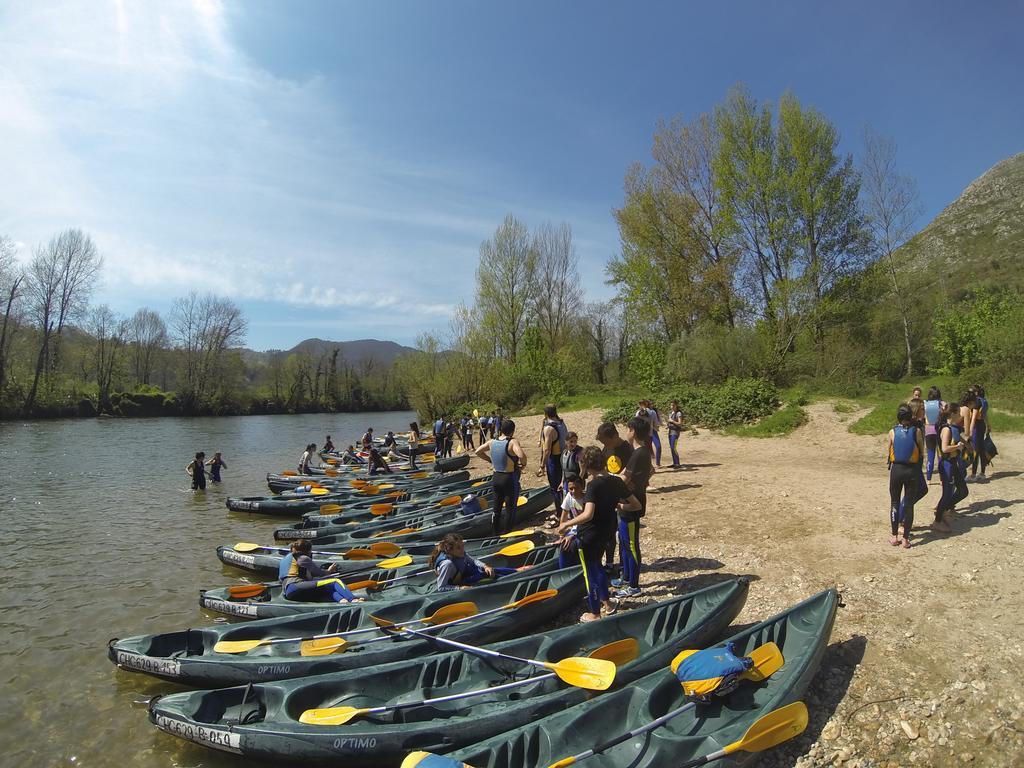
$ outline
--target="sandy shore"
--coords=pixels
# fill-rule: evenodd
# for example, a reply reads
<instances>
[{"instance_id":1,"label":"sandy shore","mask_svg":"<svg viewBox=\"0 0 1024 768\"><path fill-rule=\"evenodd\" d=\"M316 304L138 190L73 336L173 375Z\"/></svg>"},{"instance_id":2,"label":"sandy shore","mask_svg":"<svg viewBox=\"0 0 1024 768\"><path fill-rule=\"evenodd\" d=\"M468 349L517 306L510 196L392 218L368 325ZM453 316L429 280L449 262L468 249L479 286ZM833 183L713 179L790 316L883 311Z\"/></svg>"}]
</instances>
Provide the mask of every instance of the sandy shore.
<instances>
[{"instance_id":1,"label":"sandy shore","mask_svg":"<svg viewBox=\"0 0 1024 768\"><path fill-rule=\"evenodd\" d=\"M843 599L824 664L806 698L812 716L804 736L765 755L761 764L783 766L1024 765L1024 696L1017 674L1024 658L1021 636L1024 488L1024 436L995 434L1001 452L987 483L973 484L949 535L934 535L927 528L940 492L937 475L917 510L913 548L905 550L888 546L888 494L883 437L855 436L845 426L863 413L838 414L831 403L809 405L810 422L786 438L763 440L728 437L702 430L681 440L684 470L663 469L653 477L642 545L647 568L642 577L643 600L658 599L741 574L752 578L750 596L738 623L758 621L824 588L838 585ZM540 417L516 418L518 435L531 458L523 485L538 485ZM562 414L583 445L593 444L599 411ZM662 464L669 464L666 439Z\"/></svg>"}]
</instances>

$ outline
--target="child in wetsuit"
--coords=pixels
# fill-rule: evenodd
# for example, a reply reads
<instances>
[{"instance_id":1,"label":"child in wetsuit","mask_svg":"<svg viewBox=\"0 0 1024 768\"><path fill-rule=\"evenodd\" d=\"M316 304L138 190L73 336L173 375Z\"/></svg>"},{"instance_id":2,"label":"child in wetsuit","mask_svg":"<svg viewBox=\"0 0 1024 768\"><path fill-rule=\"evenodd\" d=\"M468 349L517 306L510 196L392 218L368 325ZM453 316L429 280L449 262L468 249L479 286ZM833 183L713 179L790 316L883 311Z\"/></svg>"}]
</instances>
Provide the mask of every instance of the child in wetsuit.
<instances>
[{"instance_id":1,"label":"child in wetsuit","mask_svg":"<svg viewBox=\"0 0 1024 768\"><path fill-rule=\"evenodd\" d=\"M210 467L210 478L212 482L219 483L221 482L221 477L220 472L222 468L226 468L226 464L223 460L220 452L216 452L213 458L205 464Z\"/></svg>"},{"instance_id":2,"label":"child in wetsuit","mask_svg":"<svg viewBox=\"0 0 1024 768\"><path fill-rule=\"evenodd\" d=\"M340 579L331 576L336 570L336 564L330 565L326 570L316 565L312 558L311 542L306 539L299 539L291 544L290 550L292 559L287 572L282 580L283 594L286 599L296 601L315 601L351 602L356 601L355 596Z\"/></svg>"},{"instance_id":3,"label":"child in wetsuit","mask_svg":"<svg viewBox=\"0 0 1024 768\"><path fill-rule=\"evenodd\" d=\"M459 534L451 533L445 535L435 547L429 559L429 566L437 572L436 591L441 592L457 590L471 586L485 578L493 578L496 571L479 560L466 556L464 540Z\"/></svg>"},{"instance_id":4,"label":"child in wetsuit","mask_svg":"<svg viewBox=\"0 0 1024 768\"><path fill-rule=\"evenodd\" d=\"M585 481L577 475L570 475L566 482L566 491L561 506L561 512L559 522L560 526L571 521L582 513L584 504ZM565 568L578 562L578 553L579 547L576 527L569 527L558 543L560 547L559 554L559 569Z\"/></svg>"}]
</instances>

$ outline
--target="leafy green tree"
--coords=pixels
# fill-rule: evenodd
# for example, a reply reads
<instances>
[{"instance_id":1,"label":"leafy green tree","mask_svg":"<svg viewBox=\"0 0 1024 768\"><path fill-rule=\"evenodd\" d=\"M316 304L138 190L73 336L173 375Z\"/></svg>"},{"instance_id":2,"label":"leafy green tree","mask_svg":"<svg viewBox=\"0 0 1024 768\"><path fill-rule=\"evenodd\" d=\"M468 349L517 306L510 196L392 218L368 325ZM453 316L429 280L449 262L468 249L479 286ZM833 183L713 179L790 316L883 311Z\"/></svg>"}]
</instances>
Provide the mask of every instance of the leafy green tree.
<instances>
[{"instance_id":1,"label":"leafy green tree","mask_svg":"<svg viewBox=\"0 0 1024 768\"><path fill-rule=\"evenodd\" d=\"M537 286L537 253L526 226L508 214L491 239L484 241L480 247L480 260L476 274L478 306L481 324L493 338L495 355L515 363L521 336L530 323Z\"/></svg>"}]
</instances>

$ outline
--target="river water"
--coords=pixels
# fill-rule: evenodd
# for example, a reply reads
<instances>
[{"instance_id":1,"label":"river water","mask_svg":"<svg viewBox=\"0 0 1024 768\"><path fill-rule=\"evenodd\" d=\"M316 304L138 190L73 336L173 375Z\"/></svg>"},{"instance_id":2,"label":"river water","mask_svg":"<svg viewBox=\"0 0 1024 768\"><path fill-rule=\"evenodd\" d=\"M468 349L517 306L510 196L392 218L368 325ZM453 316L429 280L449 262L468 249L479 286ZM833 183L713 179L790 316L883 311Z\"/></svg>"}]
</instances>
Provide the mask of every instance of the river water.
<instances>
[{"instance_id":1,"label":"river water","mask_svg":"<svg viewBox=\"0 0 1024 768\"><path fill-rule=\"evenodd\" d=\"M353 442L366 428L403 430L415 416L410 412L209 418L114 419L0 423L0 547L5 572L0 587L0 766L240 766L244 759L206 749L161 732L148 723L144 701L155 694L185 689L173 684L119 670L106 658L107 639L207 625L216 617L198 608L198 589L232 583L244 572L222 566L215 554L216 545L241 541L269 542L283 519L230 512L223 506L226 496L266 494L265 473L294 468L305 445L331 434L336 445ZM221 485L194 493L183 469L197 450L221 451L227 464Z\"/></svg>"}]
</instances>

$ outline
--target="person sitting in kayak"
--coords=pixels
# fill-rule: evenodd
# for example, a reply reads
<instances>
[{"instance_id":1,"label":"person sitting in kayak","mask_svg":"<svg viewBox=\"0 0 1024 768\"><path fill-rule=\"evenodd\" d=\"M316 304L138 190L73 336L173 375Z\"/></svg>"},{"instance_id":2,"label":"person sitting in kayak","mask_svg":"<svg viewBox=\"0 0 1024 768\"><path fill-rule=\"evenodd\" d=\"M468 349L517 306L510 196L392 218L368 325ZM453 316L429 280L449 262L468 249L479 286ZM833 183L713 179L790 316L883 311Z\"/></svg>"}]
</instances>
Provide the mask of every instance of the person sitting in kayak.
<instances>
[{"instance_id":1,"label":"person sitting in kayak","mask_svg":"<svg viewBox=\"0 0 1024 768\"><path fill-rule=\"evenodd\" d=\"M516 569L510 568L492 568L481 561L466 555L464 540L459 534L451 533L445 535L435 547L429 559L429 566L437 572L436 591L443 592L466 588L474 585L483 579L514 573Z\"/></svg>"},{"instance_id":2,"label":"person sitting in kayak","mask_svg":"<svg viewBox=\"0 0 1024 768\"><path fill-rule=\"evenodd\" d=\"M227 465L222 458L221 452L216 452L213 457L205 464L210 467L210 478L212 482L219 483L221 482L221 477L220 472L222 468L226 469Z\"/></svg>"},{"instance_id":3,"label":"person sitting in kayak","mask_svg":"<svg viewBox=\"0 0 1024 768\"><path fill-rule=\"evenodd\" d=\"M334 451L335 447L333 443L330 435L327 435L323 448L323 453L330 453Z\"/></svg>"},{"instance_id":4,"label":"person sitting in kayak","mask_svg":"<svg viewBox=\"0 0 1024 768\"><path fill-rule=\"evenodd\" d=\"M392 470L376 448L370 448L369 452L368 467L368 474L375 475L381 472L388 474L392 473Z\"/></svg>"},{"instance_id":5,"label":"person sitting in kayak","mask_svg":"<svg viewBox=\"0 0 1024 768\"><path fill-rule=\"evenodd\" d=\"M311 542L307 539L299 539L291 544L290 548L292 560L282 581L283 593L286 599L295 601L314 602L318 601L349 602L356 601L355 595L347 589L341 579L330 576L336 571L336 564L330 565L326 570L315 564L312 558Z\"/></svg>"},{"instance_id":6,"label":"person sitting in kayak","mask_svg":"<svg viewBox=\"0 0 1024 768\"><path fill-rule=\"evenodd\" d=\"M342 463L347 465L356 464L362 465L366 463L366 460L361 457L357 454L353 445L349 445L346 449L342 457Z\"/></svg>"},{"instance_id":7,"label":"person sitting in kayak","mask_svg":"<svg viewBox=\"0 0 1024 768\"><path fill-rule=\"evenodd\" d=\"M194 459L186 466L185 471L192 479L192 484L191 486L193 490L205 490L206 486L206 479L204 466L205 464L205 453L201 451L196 453Z\"/></svg>"},{"instance_id":8,"label":"person sitting in kayak","mask_svg":"<svg viewBox=\"0 0 1024 768\"><path fill-rule=\"evenodd\" d=\"M373 447L373 428L369 426L360 439L362 451L368 451Z\"/></svg>"},{"instance_id":9,"label":"person sitting in kayak","mask_svg":"<svg viewBox=\"0 0 1024 768\"><path fill-rule=\"evenodd\" d=\"M388 452L394 451L397 446L397 442L395 436L394 431L389 430L383 440L383 448Z\"/></svg>"}]
</instances>

